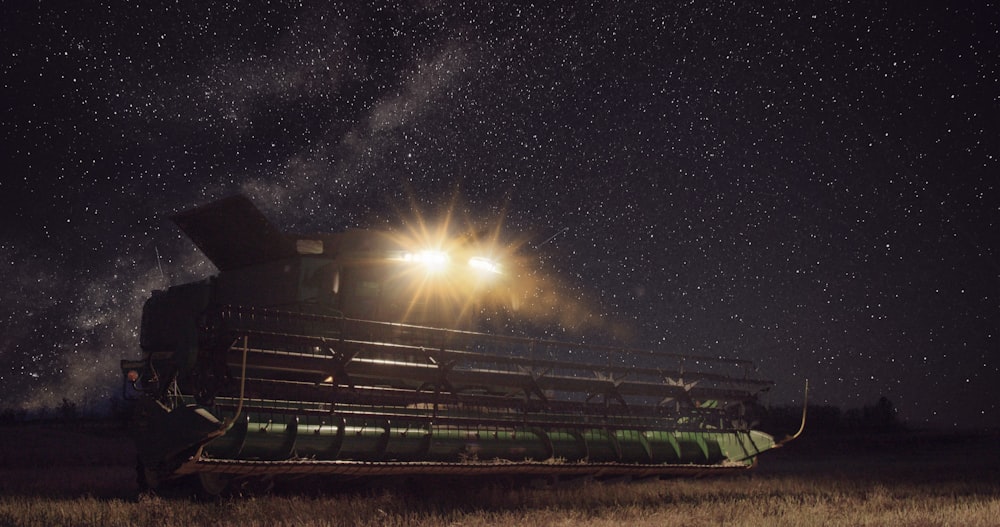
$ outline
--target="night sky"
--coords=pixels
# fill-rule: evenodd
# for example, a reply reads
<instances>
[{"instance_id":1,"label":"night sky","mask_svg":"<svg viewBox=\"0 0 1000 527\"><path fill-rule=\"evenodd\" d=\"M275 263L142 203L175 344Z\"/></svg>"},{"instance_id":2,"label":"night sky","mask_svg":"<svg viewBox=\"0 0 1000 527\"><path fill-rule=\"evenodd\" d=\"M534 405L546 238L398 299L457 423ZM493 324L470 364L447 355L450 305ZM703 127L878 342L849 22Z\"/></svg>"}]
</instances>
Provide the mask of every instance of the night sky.
<instances>
[{"instance_id":1,"label":"night sky","mask_svg":"<svg viewBox=\"0 0 1000 527\"><path fill-rule=\"evenodd\" d=\"M451 203L462 221L497 225L539 272L559 278L564 296L617 327L627 327L629 346L754 359L762 376L777 381L765 403L796 403L808 377L812 402L852 409L888 396L903 421L915 426L979 427L1000 425L1000 7L991 2L789 2L763 7L743 2L636 2L498 7L492 2L427 2L405 4L348 2L4 2L0 8L0 230L0 406L35 407L104 401L121 386L118 359L138 357L138 313L151 290L208 276L216 270L169 220L169 214L236 193L246 194L282 229L301 232L397 227L419 212L428 218ZM575 341L581 329L541 335Z\"/></svg>"}]
</instances>

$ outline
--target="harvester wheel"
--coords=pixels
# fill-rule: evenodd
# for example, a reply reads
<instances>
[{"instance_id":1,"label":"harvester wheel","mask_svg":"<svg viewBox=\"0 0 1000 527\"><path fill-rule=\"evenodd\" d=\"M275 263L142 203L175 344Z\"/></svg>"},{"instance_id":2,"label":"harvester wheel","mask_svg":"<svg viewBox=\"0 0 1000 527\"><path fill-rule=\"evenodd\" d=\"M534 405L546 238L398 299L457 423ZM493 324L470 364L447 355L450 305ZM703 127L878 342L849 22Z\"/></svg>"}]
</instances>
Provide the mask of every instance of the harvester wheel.
<instances>
[{"instance_id":1,"label":"harvester wheel","mask_svg":"<svg viewBox=\"0 0 1000 527\"><path fill-rule=\"evenodd\" d=\"M199 490L207 497L212 498L222 496L226 492L230 485L232 478L230 475L217 473L205 472L200 472L198 475Z\"/></svg>"},{"instance_id":2,"label":"harvester wheel","mask_svg":"<svg viewBox=\"0 0 1000 527\"><path fill-rule=\"evenodd\" d=\"M146 466L141 460L137 460L136 469L136 481L139 488L140 492L154 492L160 485L160 478L156 471Z\"/></svg>"}]
</instances>

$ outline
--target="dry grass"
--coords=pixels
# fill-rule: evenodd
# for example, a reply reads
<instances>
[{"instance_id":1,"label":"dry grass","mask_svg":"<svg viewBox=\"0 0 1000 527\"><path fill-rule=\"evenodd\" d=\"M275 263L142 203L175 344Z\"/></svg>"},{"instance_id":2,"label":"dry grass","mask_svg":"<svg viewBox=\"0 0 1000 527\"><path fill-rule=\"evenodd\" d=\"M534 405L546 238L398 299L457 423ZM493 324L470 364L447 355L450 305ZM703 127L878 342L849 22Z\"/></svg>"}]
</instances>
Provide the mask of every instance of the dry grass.
<instances>
[{"instance_id":1,"label":"dry grass","mask_svg":"<svg viewBox=\"0 0 1000 527\"><path fill-rule=\"evenodd\" d=\"M34 452L47 466L29 470L22 461L0 465L0 526L154 525L163 527L199 525L244 527L269 526L468 526L523 525L578 526L821 525L1000 526L1000 461L985 457L997 443L995 435L953 444L934 440L890 444L874 448L834 449L806 442L801 449L788 448L765 457L756 475L710 479L685 479L627 483L584 483L571 486L526 487L449 485L431 486L427 480L417 489L405 486L338 493L320 492L279 493L206 502L134 494L131 447L113 434L75 433L76 444L100 450L90 455L65 443L64 450ZM57 436L63 432L42 429L24 432L20 437L36 439L36 444L52 445L36 435ZM0 449L8 453L16 442L8 432L0 443ZM21 443L20 451L29 454L34 447Z\"/></svg>"},{"instance_id":2,"label":"dry grass","mask_svg":"<svg viewBox=\"0 0 1000 527\"><path fill-rule=\"evenodd\" d=\"M98 525L111 526L139 525L178 526L202 525L223 526L413 526L578 525L595 526L628 525L743 525L748 526L799 525L910 525L917 526L946 525L984 526L997 525L1000 520L1000 491L995 484L988 486L953 483L941 486L860 484L845 480L815 483L785 476L737 480L709 480L600 485L596 484L576 489L534 489L506 490L491 488L475 492L439 493L428 499L388 491L368 495L270 496L233 499L210 503L144 496L137 499L51 498L40 496L0 497L0 524L20 526Z\"/></svg>"}]
</instances>

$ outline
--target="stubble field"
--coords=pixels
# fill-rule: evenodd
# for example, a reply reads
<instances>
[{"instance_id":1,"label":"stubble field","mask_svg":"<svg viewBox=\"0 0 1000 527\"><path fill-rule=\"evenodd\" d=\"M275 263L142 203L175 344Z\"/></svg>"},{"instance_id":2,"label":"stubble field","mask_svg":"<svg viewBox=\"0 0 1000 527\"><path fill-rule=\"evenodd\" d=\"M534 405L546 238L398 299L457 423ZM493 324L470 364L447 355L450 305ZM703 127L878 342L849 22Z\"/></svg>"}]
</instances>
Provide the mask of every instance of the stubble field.
<instances>
[{"instance_id":1,"label":"stubble field","mask_svg":"<svg viewBox=\"0 0 1000 527\"><path fill-rule=\"evenodd\" d=\"M111 424L31 424L0 426L0 526L236 526L432 526L561 525L572 526L665 525L798 526L821 525L1000 526L1000 435L915 433L871 436L807 434L782 449L763 455L755 472L730 477L617 482L576 481L557 484L421 480L362 485L342 484L335 491L322 481L300 481L293 487L215 500L197 500L183 493L169 497L140 494L135 484L134 449L128 436Z\"/></svg>"}]
</instances>

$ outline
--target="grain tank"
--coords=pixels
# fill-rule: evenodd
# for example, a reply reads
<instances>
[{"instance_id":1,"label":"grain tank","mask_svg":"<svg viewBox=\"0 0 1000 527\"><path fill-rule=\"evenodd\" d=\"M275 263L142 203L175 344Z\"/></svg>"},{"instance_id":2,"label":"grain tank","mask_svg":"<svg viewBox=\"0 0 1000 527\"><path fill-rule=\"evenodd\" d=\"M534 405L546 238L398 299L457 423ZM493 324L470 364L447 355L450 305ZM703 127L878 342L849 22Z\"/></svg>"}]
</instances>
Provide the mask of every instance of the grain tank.
<instances>
[{"instance_id":1,"label":"grain tank","mask_svg":"<svg viewBox=\"0 0 1000 527\"><path fill-rule=\"evenodd\" d=\"M759 454L777 446L771 435L749 428L748 408L772 382L756 378L750 361L476 332L475 317L482 295L519 279L486 248L462 239L443 247L421 248L387 233L353 230L335 234L300 236L278 231L248 199L238 195L181 213L172 219L219 269L217 276L155 292L143 308L141 326L142 358L122 361L126 398L135 401L134 429L140 483L152 487L192 474L207 492L217 493L236 481L313 474L350 477L411 476L642 477L726 472L751 468Z\"/></svg>"}]
</instances>

